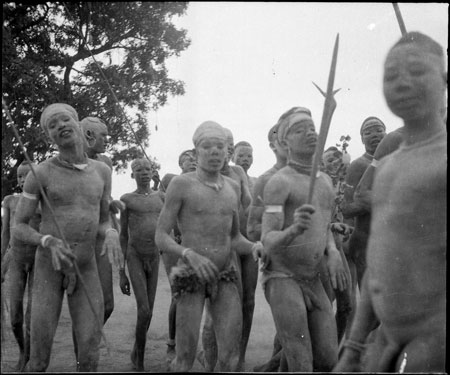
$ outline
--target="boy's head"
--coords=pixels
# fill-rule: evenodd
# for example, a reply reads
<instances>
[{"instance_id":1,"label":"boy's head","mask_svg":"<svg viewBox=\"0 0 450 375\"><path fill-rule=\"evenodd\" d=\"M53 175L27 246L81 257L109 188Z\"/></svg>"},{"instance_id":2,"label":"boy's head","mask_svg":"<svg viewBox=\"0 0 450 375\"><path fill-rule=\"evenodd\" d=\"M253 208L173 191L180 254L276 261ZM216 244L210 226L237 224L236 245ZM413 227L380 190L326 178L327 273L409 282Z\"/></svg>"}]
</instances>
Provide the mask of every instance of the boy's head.
<instances>
[{"instance_id":1,"label":"boy's head","mask_svg":"<svg viewBox=\"0 0 450 375\"><path fill-rule=\"evenodd\" d=\"M337 147L331 146L324 151L322 158L322 166L325 173L334 175L334 173L335 175L343 162L343 155L342 153Z\"/></svg>"},{"instance_id":2,"label":"boy's head","mask_svg":"<svg viewBox=\"0 0 450 375\"><path fill-rule=\"evenodd\" d=\"M409 32L400 38L389 51L384 66L383 90L386 101L392 112L407 122L419 120L427 124L429 118L439 116L441 120L445 112L445 94L447 87L447 76L444 58L444 51L438 43L428 36L418 32Z\"/></svg>"},{"instance_id":3,"label":"boy's head","mask_svg":"<svg viewBox=\"0 0 450 375\"><path fill-rule=\"evenodd\" d=\"M375 152L376 148L386 134L386 129L385 125L379 118L372 116L365 118L362 124L360 130L361 138L362 142L365 146L366 151L371 155Z\"/></svg>"},{"instance_id":4,"label":"boy's head","mask_svg":"<svg viewBox=\"0 0 450 375\"><path fill-rule=\"evenodd\" d=\"M48 126L51 120L55 115L59 114L64 113L70 116L74 120L79 124L78 115L75 109L71 106L65 103L53 103L45 108L41 115L40 120L40 124L46 135L50 137Z\"/></svg>"},{"instance_id":5,"label":"boy's head","mask_svg":"<svg viewBox=\"0 0 450 375\"><path fill-rule=\"evenodd\" d=\"M94 152L99 154L104 153L106 149L108 133L108 129L105 123L100 119L96 117L87 117L80 121L81 127L86 138L89 148L93 150Z\"/></svg>"},{"instance_id":6,"label":"boy's head","mask_svg":"<svg viewBox=\"0 0 450 375\"><path fill-rule=\"evenodd\" d=\"M143 185L150 184L151 179L153 174L152 166L149 160L145 158L137 158L132 161L131 166L132 171L131 176L134 180L135 179L138 186Z\"/></svg>"},{"instance_id":7,"label":"boy's head","mask_svg":"<svg viewBox=\"0 0 450 375\"><path fill-rule=\"evenodd\" d=\"M193 137L193 141L196 150L197 164L197 168L212 172L218 172L223 167L227 154L227 134L222 126L215 122L211 121L206 121L199 125L195 131Z\"/></svg>"},{"instance_id":8,"label":"boy's head","mask_svg":"<svg viewBox=\"0 0 450 375\"><path fill-rule=\"evenodd\" d=\"M26 177L31 170L31 168L35 166L35 164L31 163L26 160L21 163L17 169L17 182L20 188L23 189Z\"/></svg>"},{"instance_id":9,"label":"boy's head","mask_svg":"<svg viewBox=\"0 0 450 375\"><path fill-rule=\"evenodd\" d=\"M239 141L234 147L234 149L233 162L237 165L241 166L244 170L246 173L253 163L253 149L250 143L249 143L245 141Z\"/></svg>"},{"instance_id":10,"label":"boy's head","mask_svg":"<svg viewBox=\"0 0 450 375\"><path fill-rule=\"evenodd\" d=\"M179 161L178 163L182 171L182 173L192 172L196 170L196 158L195 149L190 149L182 152L179 157Z\"/></svg>"}]
</instances>

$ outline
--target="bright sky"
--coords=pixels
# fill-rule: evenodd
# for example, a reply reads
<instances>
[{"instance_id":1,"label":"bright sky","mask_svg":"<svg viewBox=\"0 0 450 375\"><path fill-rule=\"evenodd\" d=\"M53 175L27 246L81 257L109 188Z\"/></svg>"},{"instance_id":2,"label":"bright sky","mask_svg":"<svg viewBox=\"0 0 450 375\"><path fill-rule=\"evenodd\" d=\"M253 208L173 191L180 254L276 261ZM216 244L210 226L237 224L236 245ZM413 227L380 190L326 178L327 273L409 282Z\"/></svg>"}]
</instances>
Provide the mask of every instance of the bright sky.
<instances>
[{"instance_id":1,"label":"bright sky","mask_svg":"<svg viewBox=\"0 0 450 375\"><path fill-rule=\"evenodd\" d=\"M175 20L177 26L187 29L191 46L177 58L172 58L167 65L171 77L185 81L186 95L169 99L168 104L150 116L151 134L147 153L156 158L161 165L160 175L171 173L179 174L178 157L182 151L193 147L191 134L202 121L213 120L233 131L235 143L244 139L252 144L254 151L254 163L248 174L257 177L273 165L276 160L268 145L267 132L283 112L294 106L310 107L318 132L320 128L324 99L313 85L312 80L325 90L327 82L334 42L338 32L340 39L335 87L342 89L336 96L337 105L329 132L326 147L339 143L340 135L351 135L348 150L353 160L365 152L359 134L360 124L368 116L377 116L385 122L388 132L402 126L401 121L390 112L386 105L382 91L382 72L384 60L389 49L402 35L391 3L341 3L193 2L188 5L187 15ZM407 31L420 31L432 37L447 50L448 42L448 3L399 3ZM117 199L124 193L135 190L136 186L130 175L130 171L113 176L113 197Z\"/></svg>"}]
</instances>

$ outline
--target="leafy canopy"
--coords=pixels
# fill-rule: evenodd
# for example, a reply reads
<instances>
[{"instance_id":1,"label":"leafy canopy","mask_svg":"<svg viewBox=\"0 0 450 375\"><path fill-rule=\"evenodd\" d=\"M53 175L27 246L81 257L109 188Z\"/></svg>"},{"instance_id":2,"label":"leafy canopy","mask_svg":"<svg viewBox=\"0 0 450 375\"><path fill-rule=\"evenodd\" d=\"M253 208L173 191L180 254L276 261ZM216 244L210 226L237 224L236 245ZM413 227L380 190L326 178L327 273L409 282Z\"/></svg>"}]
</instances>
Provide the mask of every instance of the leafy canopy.
<instances>
[{"instance_id":1,"label":"leafy canopy","mask_svg":"<svg viewBox=\"0 0 450 375\"><path fill-rule=\"evenodd\" d=\"M148 112L164 105L169 96L184 95L184 83L169 77L165 62L170 56L177 56L190 45L186 30L177 28L172 21L174 17L182 16L188 7L186 2L49 2L43 3L21 2L3 3L2 88L3 95L30 157L36 161L42 161L54 152L39 125L40 114L47 105L56 102L65 102L73 106L78 112L80 120L88 115L101 118L108 126L110 141L108 150L116 170L125 168L128 161L141 154L139 143L144 147L148 146L149 129ZM2 110L2 197L12 192L16 184L16 169L24 158L5 115Z\"/></svg>"}]
</instances>

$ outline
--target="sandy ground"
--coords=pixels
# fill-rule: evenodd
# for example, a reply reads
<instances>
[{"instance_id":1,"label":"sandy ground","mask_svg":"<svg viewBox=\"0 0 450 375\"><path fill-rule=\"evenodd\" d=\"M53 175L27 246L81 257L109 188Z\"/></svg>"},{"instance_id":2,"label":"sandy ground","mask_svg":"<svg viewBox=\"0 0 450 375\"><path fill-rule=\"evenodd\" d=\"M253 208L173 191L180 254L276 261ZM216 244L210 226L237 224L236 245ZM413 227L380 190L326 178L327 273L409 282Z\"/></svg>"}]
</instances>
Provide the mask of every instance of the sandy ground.
<instances>
[{"instance_id":1,"label":"sandy ground","mask_svg":"<svg viewBox=\"0 0 450 375\"><path fill-rule=\"evenodd\" d=\"M134 332L137 314L136 303L133 295L127 296L122 294L119 287L118 272L116 272L114 280L115 300L115 308L110 318L104 327L104 333L106 337L109 349L109 356L105 345L102 343L98 372L133 372L130 360L130 354L134 341ZM160 266L158 286L152 320L148 334L145 357L145 370L151 372L167 372L166 357L166 344L168 337L168 321L167 316L170 303L170 289L167 277L162 262ZM251 335L249 341L246 358L246 371L251 372L254 366L261 364L270 358L275 330L269 306L264 296L260 283L258 283L256 295L256 304ZM76 370L71 333L71 321L66 301L65 299L54 341L50 363L47 372L72 372ZM9 281L8 276L2 286L2 304L4 308L4 315L2 319L1 373L14 372L14 368L18 360L19 351L10 326L8 310L9 303L8 299ZM196 361L192 370L199 372L203 371L203 367Z\"/></svg>"}]
</instances>

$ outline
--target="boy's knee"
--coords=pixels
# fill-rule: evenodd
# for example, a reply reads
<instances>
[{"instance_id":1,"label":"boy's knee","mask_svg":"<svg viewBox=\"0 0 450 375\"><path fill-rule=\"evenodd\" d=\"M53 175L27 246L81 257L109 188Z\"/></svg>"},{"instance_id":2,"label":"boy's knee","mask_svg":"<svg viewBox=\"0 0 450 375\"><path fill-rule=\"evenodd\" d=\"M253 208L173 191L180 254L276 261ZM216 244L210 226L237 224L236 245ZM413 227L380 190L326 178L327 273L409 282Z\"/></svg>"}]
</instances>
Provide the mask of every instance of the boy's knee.
<instances>
[{"instance_id":1,"label":"boy's knee","mask_svg":"<svg viewBox=\"0 0 450 375\"><path fill-rule=\"evenodd\" d=\"M151 320L152 316L152 311L147 307L139 307L138 310L138 319L141 321L147 322Z\"/></svg>"}]
</instances>

